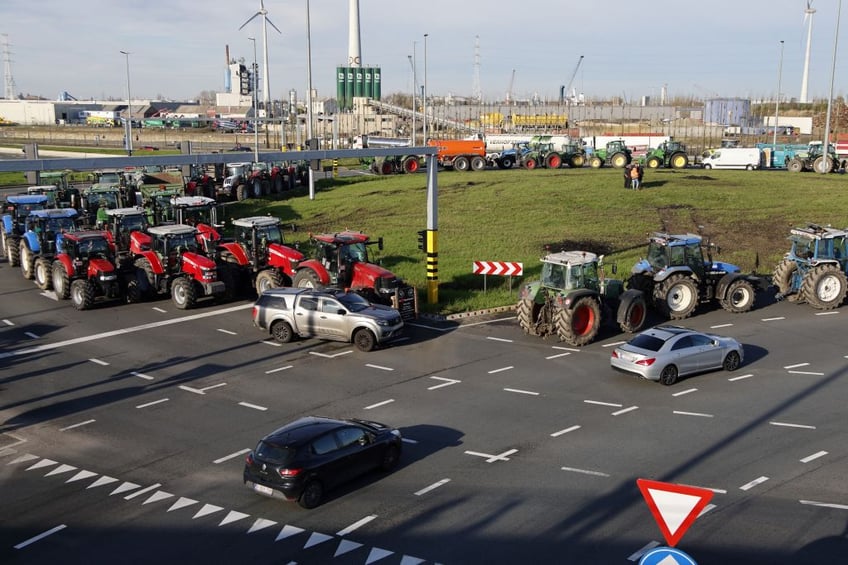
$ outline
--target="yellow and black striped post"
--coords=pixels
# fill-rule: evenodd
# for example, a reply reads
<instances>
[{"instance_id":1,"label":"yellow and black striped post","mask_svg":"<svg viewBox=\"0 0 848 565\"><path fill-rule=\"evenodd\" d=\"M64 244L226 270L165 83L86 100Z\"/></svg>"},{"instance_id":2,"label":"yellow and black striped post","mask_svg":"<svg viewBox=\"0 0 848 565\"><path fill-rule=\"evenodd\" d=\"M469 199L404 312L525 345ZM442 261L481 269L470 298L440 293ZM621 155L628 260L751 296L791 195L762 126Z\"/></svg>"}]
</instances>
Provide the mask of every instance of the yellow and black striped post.
<instances>
[{"instance_id":1,"label":"yellow and black striped post","mask_svg":"<svg viewBox=\"0 0 848 565\"><path fill-rule=\"evenodd\" d=\"M436 304L438 300L438 230L426 230L426 268L427 288L428 304Z\"/></svg>"},{"instance_id":2,"label":"yellow and black striped post","mask_svg":"<svg viewBox=\"0 0 848 565\"><path fill-rule=\"evenodd\" d=\"M333 160L332 170L333 178L338 178L338 159L337 158Z\"/></svg>"}]
</instances>

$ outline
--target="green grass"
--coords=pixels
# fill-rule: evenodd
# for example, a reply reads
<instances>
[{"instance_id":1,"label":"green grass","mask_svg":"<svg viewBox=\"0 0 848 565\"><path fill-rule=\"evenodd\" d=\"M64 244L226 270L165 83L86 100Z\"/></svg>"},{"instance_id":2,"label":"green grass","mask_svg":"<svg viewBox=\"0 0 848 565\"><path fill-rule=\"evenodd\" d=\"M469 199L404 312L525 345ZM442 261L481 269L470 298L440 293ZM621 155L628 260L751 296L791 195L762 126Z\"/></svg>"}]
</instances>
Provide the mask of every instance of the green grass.
<instances>
[{"instance_id":1,"label":"green grass","mask_svg":"<svg viewBox=\"0 0 848 565\"><path fill-rule=\"evenodd\" d=\"M844 175L791 174L784 171L760 171L646 170L643 191L624 191L621 171L610 169L488 171L483 173L444 172L438 175L438 242L439 304L426 305L426 268L424 254L417 249L417 231L426 228L426 175L406 175L320 181L314 200L309 200L304 189L285 194L280 200L251 200L226 207L227 218L259 213L276 215L297 226L289 241L306 241L310 232L356 229L384 239L385 249L379 256L381 263L420 289L423 311L449 313L514 304L521 281L537 278L546 245L553 251L583 249L606 255L606 263L618 265L618 278L625 278L645 247L647 234L661 229L676 233L704 231L722 249L717 258L740 265L744 271L770 272L787 249L788 227L813 222L841 227L848 225L848 201L841 196L848 182ZM483 277L471 274L473 260L523 261L525 275L510 282L504 277L488 277L485 294Z\"/></svg>"}]
</instances>

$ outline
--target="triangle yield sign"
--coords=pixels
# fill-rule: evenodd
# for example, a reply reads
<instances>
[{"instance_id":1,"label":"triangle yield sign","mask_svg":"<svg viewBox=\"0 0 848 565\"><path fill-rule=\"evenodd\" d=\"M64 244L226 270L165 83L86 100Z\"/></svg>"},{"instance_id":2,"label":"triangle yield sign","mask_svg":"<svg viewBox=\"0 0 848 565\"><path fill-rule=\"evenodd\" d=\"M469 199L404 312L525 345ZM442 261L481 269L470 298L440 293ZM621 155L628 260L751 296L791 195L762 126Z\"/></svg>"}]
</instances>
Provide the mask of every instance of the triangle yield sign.
<instances>
[{"instance_id":1,"label":"triangle yield sign","mask_svg":"<svg viewBox=\"0 0 848 565\"><path fill-rule=\"evenodd\" d=\"M691 486L668 483L644 479L637 479L637 484L668 545L674 547L680 540L711 499L714 493L710 490Z\"/></svg>"}]
</instances>

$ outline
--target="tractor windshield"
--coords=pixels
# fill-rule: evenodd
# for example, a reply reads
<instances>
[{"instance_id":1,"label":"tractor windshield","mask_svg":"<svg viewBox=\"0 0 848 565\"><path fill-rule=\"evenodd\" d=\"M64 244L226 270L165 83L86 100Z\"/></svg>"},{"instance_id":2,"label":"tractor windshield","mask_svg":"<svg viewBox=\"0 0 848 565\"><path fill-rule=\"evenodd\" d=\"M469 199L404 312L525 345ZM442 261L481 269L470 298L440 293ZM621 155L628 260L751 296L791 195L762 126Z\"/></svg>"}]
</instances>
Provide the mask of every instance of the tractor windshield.
<instances>
[{"instance_id":1,"label":"tractor windshield","mask_svg":"<svg viewBox=\"0 0 848 565\"><path fill-rule=\"evenodd\" d=\"M188 232L183 234L177 234L169 238L168 247L169 251L175 251L179 253L186 251L192 251L196 252L198 248L196 237L194 233Z\"/></svg>"},{"instance_id":2,"label":"tractor windshield","mask_svg":"<svg viewBox=\"0 0 848 565\"><path fill-rule=\"evenodd\" d=\"M272 243L283 244L283 236L281 231L279 225L271 225L257 228L257 237L258 241L268 244Z\"/></svg>"},{"instance_id":3,"label":"tractor windshield","mask_svg":"<svg viewBox=\"0 0 848 565\"><path fill-rule=\"evenodd\" d=\"M119 232L124 232L128 233L134 231L144 231L149 225L146 215L140 214L133 215L121 216L118 222L118 228Z\"/></svg>"},{"instance_id":4,"label":"tractor windshield","mask_svg":"<svg viewBox=\"0 0 848 565\"><path fill-rule=\"evenodd\" d=\"M648 247L647 260L655 270L660 270L666 268L668 265L666 254L666 246L656 242L651 241Z\"/></svg>"},{"instance_id":5,"label":"tractor windshield","mask_svg":"<svg viewBox=\"0 0 848 565\"><path fill-rule=\"evenodd\" d=\"M16 205L15 214L18 220L22 220L29 216L31 211L46 209L43 203L38 203L36 204L20 204Z\"/></svg>"},{"instance_id":6,"label":"tractor windshield","mask_svg":"<svg viewBox=\"0 0 848 565\"><path fill-rule=\"evenodd\" d=\"M46 221L46 231L56 233L71 232L76 230L76 223L74 218L68 217L62 218L51 218Z\"/></svg>"},{"instance_id":7,"label":"tractor windshield","mask_svg":"<svg viewBox=\"0 0 848 565\"><path fill-rule=\"evenodd\" d=\"M814 257L815 247L815 240L798 237L793 238L793 252L795 256L801 259L808 259Z\"/></svg>"},{"instance_id":8,"label":"tractor windshield","mask_svg":"<svg viewBox=\"0 0 848 565\"><path fill-rule=\"evenodd\" d=\"M77 242L76 257L80 259L86 259L100 256L101 257L108 257L110 253L110 248L106 238L91 238Z\"/></svg>"}]
</instances>

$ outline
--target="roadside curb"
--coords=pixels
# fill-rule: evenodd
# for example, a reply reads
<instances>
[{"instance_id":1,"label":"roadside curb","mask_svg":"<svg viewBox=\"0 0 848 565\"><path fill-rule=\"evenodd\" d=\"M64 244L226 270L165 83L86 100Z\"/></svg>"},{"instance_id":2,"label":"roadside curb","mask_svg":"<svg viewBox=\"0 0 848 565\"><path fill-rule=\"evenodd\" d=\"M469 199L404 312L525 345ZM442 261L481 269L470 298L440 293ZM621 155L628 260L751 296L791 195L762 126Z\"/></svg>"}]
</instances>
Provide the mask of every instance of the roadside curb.
<instances>
[{"instance_id":1,"label":"roadside curb","mask_svg":"<svg viewBox=\"0 0 848 565\"><path fill-rule=\"evenodd\" d=\"M419 313L419 318L431 321L445 322L446 321L460 320L485 315L506 312L513 311L517 308L514 306L502 306L475 311L444 315L424 313Z\"/></svg>"}]
</instances>

